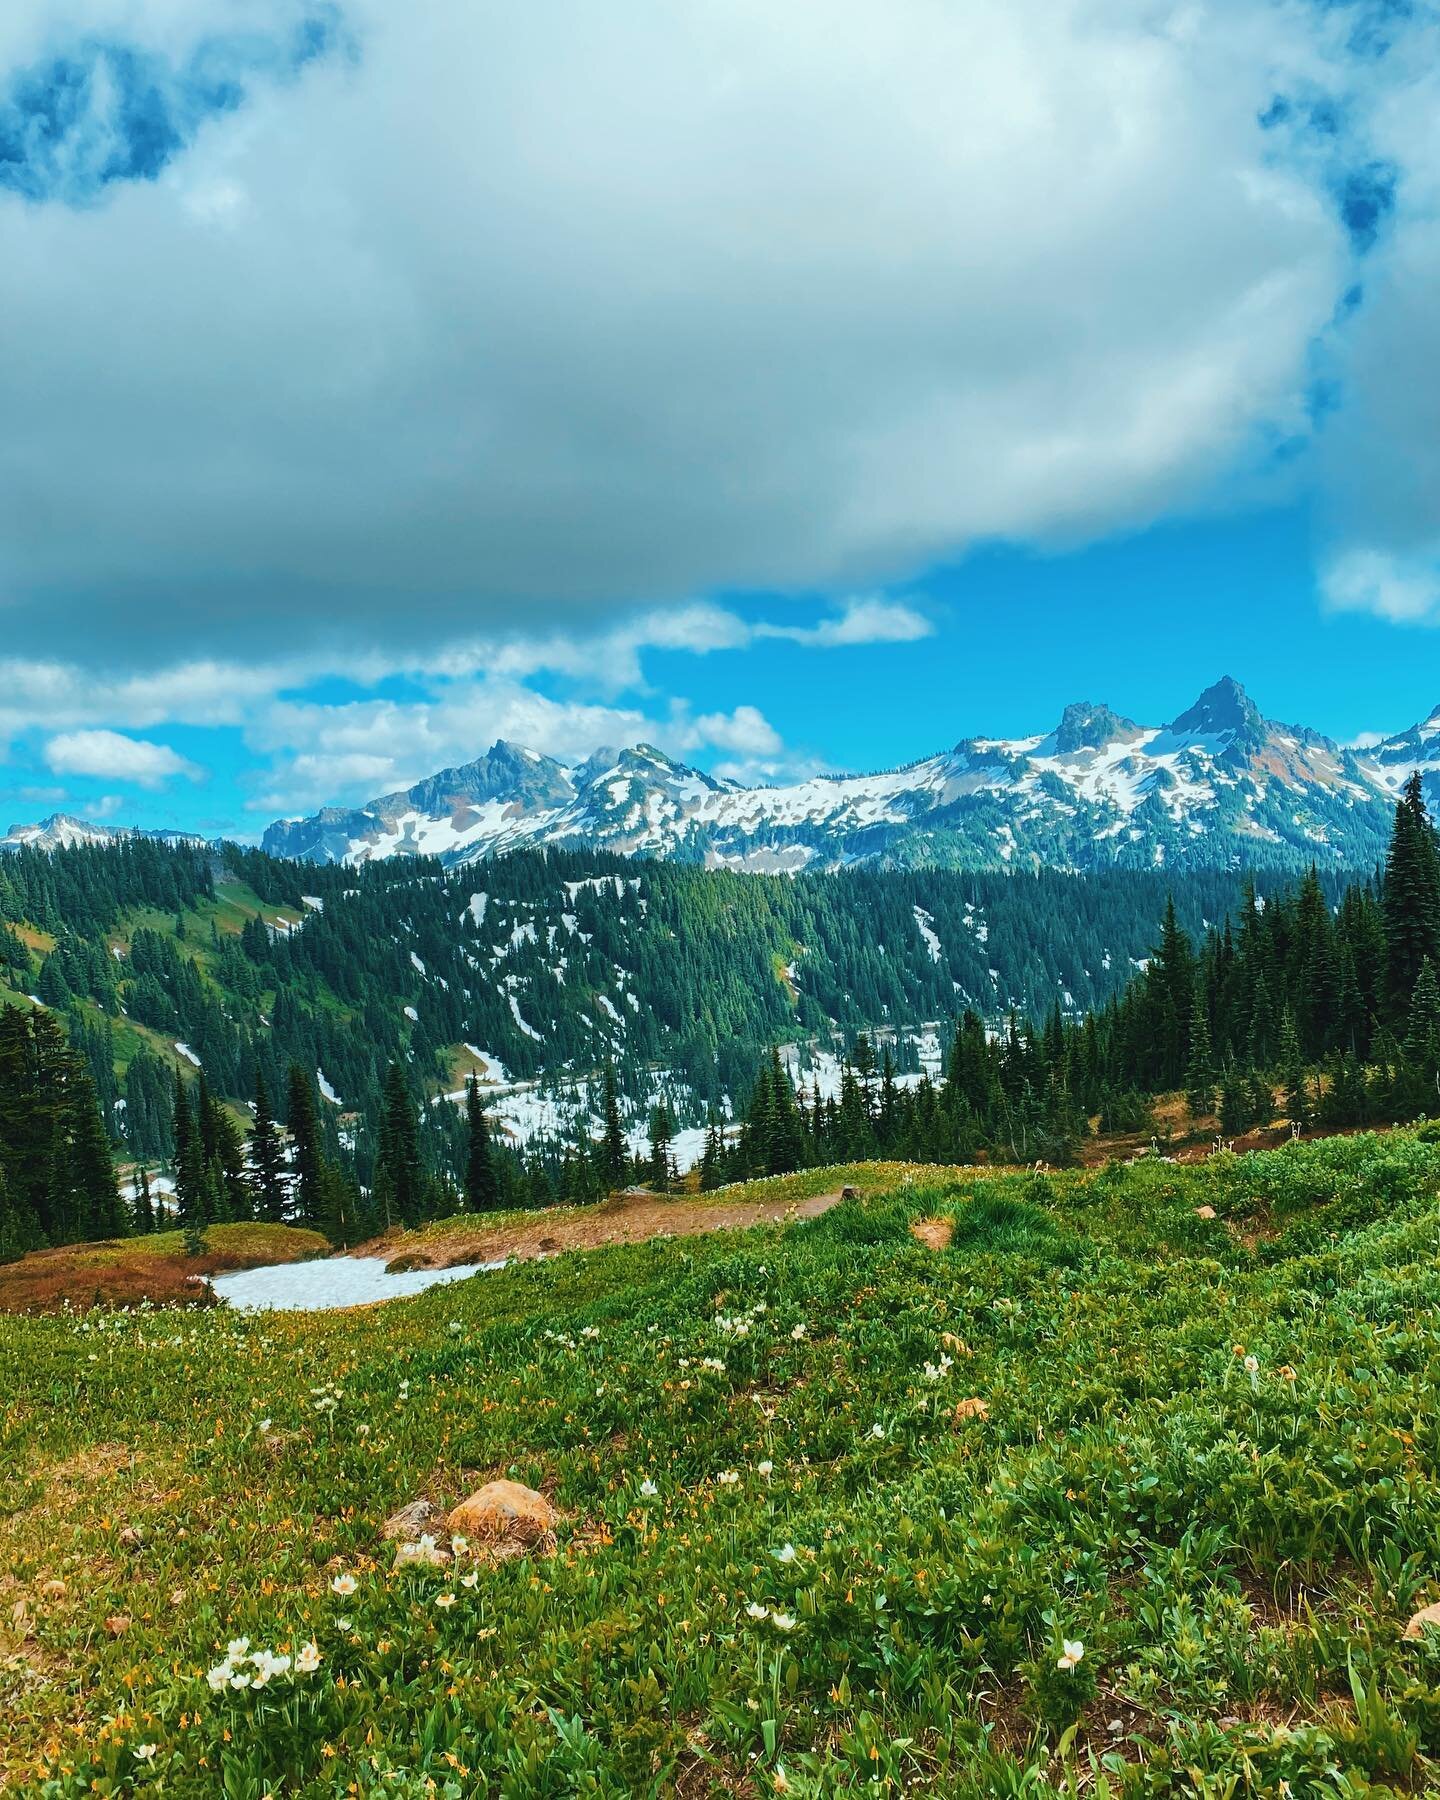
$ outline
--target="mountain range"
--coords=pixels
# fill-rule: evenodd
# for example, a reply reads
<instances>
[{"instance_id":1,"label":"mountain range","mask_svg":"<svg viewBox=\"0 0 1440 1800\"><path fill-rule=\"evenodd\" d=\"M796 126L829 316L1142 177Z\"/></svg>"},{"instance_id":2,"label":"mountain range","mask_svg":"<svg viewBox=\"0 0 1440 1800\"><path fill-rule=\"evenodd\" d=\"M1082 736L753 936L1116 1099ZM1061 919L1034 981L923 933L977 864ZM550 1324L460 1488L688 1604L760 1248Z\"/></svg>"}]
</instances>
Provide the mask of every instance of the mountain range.
<instances>
[{"instance_id":1,"label":"mountain range","mask_svg":"<svg viewBox=\"0 0 1440 1800\"><path fill-rule=\"evenodd\" d=\"M586 848L755 872L831 871L842 867L1091 870L1101 868L1369 868L1383 858L1395 796L1410 772L1420 771L1433 810L1440 810L1440 711L1406 731L1364 748L1344 746L1310 728L1267 720L1237 682L1226 676L1166 725L1142 725L1102 704L1074 702L1050 729L1023 738L967 737L951 749L902 767L865 775L819 775L787 785L748 786L691 768L648 744L601 750L574 766L502 739L477 759L360 806L326 806L310 817L275 821L264 833L263 847L275 857L349 865L394 856L430 855L454 867L527 846ZM55 814L35 825L13 827L0 849L29 843L45 849L124 833Z\"/></svg>"},{"instance_id":2,"label":"mountain range","mask_svg":"<svg viewBox=\"0 0 1440 1800\"><path fill-rule=\"evenodd\" d=\"M1420 769L1433 798L1440 795L1440 708L1423 723L1365 750L1342 746L1315 730L1266 720L1239 684L1227 676L1166 725L1148 726L1089 702L1071 704L1050 730L1019 739L969 737L945 752L897 769L856 776L817 776L791 785L748 787L689 768L647 744L599 752L575 767L502 740L476 760L356 808L328 807L308 818L275 822L264 835L264 848L275 855L329 863L426 853L456 866L525 845L580 846L764 873L851 866L972 868L1235 867L1373 866L1383 855L1395 796L1411 770Z\"/></svg>"}]
</instances>

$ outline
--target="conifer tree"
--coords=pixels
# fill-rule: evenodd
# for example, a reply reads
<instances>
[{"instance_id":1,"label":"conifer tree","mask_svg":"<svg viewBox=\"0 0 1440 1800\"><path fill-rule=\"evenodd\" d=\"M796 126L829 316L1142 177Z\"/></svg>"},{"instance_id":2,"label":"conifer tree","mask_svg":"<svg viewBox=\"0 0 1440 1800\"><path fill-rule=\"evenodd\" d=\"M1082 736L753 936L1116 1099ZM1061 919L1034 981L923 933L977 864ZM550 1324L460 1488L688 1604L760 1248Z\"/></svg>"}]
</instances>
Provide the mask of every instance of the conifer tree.
<instances>
[{"instance_id":1,"label":"conifer tree","mask_svg":"<svg viewBox=\"0 0 1440 1800\"><path fill-rule=\"evenodd\" d=\"M629 1163L628 1145L619 1110L614 1063L606 1062L603 1079L603 1112L604 1128L602 1141L601 1174L604 1187L612 1191L623 1186L627 1178Z\"/></svg>"},{"instance_id":2,"label":"conifer tree","mask_svg":"<svg viewBox=\"0 0 1440 1800\"><path fill-rule=\"evenodd\" d=\"M284 1148L271 1108L268 1088L262 1071L256 1069L253 1123L249 1147L250 1177L253 1189L255 1215L263 1219L278 1223L283 1219L285 1210L285 1165Z\"/></svg>"},{"instance_id":3,"label":"conifer tree","mask_svg":"<svg viewBox=\"0 0 1440 1800\"><path fill-rule=\"evenodd\" d=\"M1418 771L1410 776L1397 807L1386 865L1382 898L1387 986L1392 1009L1401 1014L1409 1003L1425 961L1440 962L1440 861Z\"/></svg>"},{"instance_id":4,"label":"conifer tree","mask_svg":"<svg viewBox=\"0 0 1440 1800\"><path fill-rule=\"evenodd\" d=\"M465 1185L465 1203L468 1210L475 1212L495 1211L500 1205L499 1184L493 1158L489 1130L478 1082L472 1074L466 1089L466 1105L468 1134Z\"/></svg>"},{"instance_id":5,"label":"conifer tree","mask_svg":"<svg viewBox=\"0 0 1440 1800\"><path fill-rule=\"evenodd\" d=\"M303 1222L318 1227L322 1216L323 1200L321 1189L322 1149L314 1085L306 1069L298 1064L291 1064L287 1081L287 1110L292 1149L293 1197L296 1211Z\"/></svg>"}]
</instances>

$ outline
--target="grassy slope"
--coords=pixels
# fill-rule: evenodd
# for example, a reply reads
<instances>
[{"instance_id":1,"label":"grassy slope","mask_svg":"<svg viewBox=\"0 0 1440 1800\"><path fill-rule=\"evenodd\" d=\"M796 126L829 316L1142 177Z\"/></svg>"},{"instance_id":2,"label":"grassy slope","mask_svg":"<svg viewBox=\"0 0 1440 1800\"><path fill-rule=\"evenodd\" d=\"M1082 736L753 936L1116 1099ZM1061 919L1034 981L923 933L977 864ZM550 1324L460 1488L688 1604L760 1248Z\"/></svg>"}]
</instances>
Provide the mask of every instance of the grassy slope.
<instances>
[{"instance_id":1,"label":"grassy slope","mask_svg":"<svg viewBox=\"0 0 1440 1800\"><path fill-rule=\"evenodd\" d=\"M294 1261L330 1252L330 1244L320 1233L283 1225L252 1222L207 1227L205 1253L193 1258L186 1254L181 1230L35 1252L11 1263L0 1263L0 1312L42 1311L67 1305L80 1307L186 1302L194 1300L195 1276Z\"/></svg>"},{"instance_id":2,"label":"grassy slope","mask_svg":"<svg viewBox=\"0 0 1440 1800\"><path fill-rule=\"evenodd\" d=\"M949 1796L1094 1792L1355 1794L1423 1789L1440 1746L1440 1642L1404 1642L1403 1621L1437 1593L1440 1146L1400 1133L1032 1184L1026 1175L923 1180L797 1226L558 1257L362 1313L253 1320L210 1314L0 1320L0 1703L16 1782L47 1766L56 1796L139 1790L176 1796L560 1794L926 1792ZM545 1488L565 1515L556 1555L477 1571L391 1571L378 1528L390 1509L422 1492L446 1503L500 1472ZM271 1649L316 1642L320 1669L258 1693L212 1695L202 1676L233 1635ZM949 1250L923 1250L907 1226L933 1212L957 1222ZM1063 1638L1084 1640L1075 1670L1056 1668ZM324 1383L342 1390L333 1417L313 1409ZM984 1399L989 1417L954 1416L967 1398ZM267 1451L259 1421L294 1435ZM352 1598L330 1591L341 1570L358 1580Z\"/></svg>"}]
</instances>

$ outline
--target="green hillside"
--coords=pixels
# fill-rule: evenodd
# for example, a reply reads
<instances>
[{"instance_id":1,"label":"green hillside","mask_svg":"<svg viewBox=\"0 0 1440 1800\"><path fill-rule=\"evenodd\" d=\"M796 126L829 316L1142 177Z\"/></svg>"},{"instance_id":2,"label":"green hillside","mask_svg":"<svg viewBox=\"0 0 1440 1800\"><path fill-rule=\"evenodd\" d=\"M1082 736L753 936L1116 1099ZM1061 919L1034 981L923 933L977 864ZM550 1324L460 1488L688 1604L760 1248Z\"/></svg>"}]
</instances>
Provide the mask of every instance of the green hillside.
<instances>
[{"instance_id":1,"label":"green hillside","mask_svg":"<svg viewBox=\"0 0 1440 1800\"><path fill-rule=\"evenodd\" d=\"M1076 1016L1117 996L1155 946L1171 888L1181 923L1196 935L1237 908L1244 884L1237 874L1016 875L867 871L789 879L632 861L599 853L522 852L455 876L413 860L346 869L302 866L231 848L222 855L139 841L53 852L16 851L0 863L0 1000L51 1007L85 1051L106 1116L135 1155L169 1157L171 1072L203 1069L212 1090L242 1115L261 1075L271 1095L283 1096L291 1063L322 1076L339 1109L374 1119L389 1063L404 1062L419 1093L453 1090L471 1044L516 1081L592 1072L613 1061L623 1095L648 1100L657 1068L673 1073L684 1123L703 1123L707 1106L747 1100L761 1054L777 1040L847 1044L859 1030L899 1031L898 1067L919 1067L905 1031L950 1022L966 1007L997 1021L1012 1009L1041 1020L1057 1005ZM362 1124L354 1151L364 1170L370 1153Z\"/></svg>"},{"instance_id":2,"label":"green hillside","mask_svg":"<svg viewBox=\"0 0 1440 1800\"><path fill-rule=\"evenodd\" d=\"M1 1737L12 1778L24 1792L192 1797L747 1794L1371 1795L1432 1790L1440 1757L1440 1637L1403 1635L1411 1614L1440 1597L1440 1447L1434 1424L1440 1368L1440 1146L1424 1131L1316 1143L1184 1169L1158 1162L1048 1179L920 1169L804 1224L560 1256L361 1313L247 1319L216 1312L0 1318ZM554 1537L505 1562L466 1549L445 1566L395 1568L385 1518L421 1495L444 1507L503 1475L542 1491L559 1513ZM821 1171L745 1194L815 1192ZM951 1228L943 1249L916 1241L923 1219Z\"/></svg>"}]
</instances>

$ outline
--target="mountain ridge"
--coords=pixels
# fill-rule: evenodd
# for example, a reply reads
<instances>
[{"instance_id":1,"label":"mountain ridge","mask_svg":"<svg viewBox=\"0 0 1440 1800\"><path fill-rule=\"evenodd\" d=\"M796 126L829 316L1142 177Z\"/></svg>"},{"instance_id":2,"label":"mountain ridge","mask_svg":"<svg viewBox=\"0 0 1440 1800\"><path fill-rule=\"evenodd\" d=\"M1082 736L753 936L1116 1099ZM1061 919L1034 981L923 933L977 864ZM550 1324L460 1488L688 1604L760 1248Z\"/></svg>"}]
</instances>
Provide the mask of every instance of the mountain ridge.
<instances>
[{"instance_id":1,"label":"mountain ridge","mask_svg":"<svg viewBox=\"0 0 1440 1800\"><path fill-rule=\"evenodd\" d=\"M1225 674L1164 726L1143 725L1101 702L1073 701L1047 731L1021 738L962 736L951 749L868 775L826 774L791 783L746 787L695 770L647 744L598 753L571 767L501 739L480 758L359 808L325 809L305 820L274 822L262 840L272 855L351 863L398 854L433 854L455 867L526 844L588 846L766 873L849 866L1084 869L1101 867L1372 866L1382 855L1395 793L1416 766L1440 795L1440 713L1364 751L1347 747L1309 726L1269 721L1235 678ZM526 779L502 788L494 773L523 763Z\"/></svg>"},{"instance_id":2,"label":"mountain ridge","mask_svg":"<svg viewBox=\"0 0 1440 1800\"><path fill-rule=\"evenodd\" d=\"M1369 868L1383 857L1394 799L1411 772L1419 770L1431 806L1440 811L1440 707L1419 723L1366 747L1345 746L1310 726L1268 720L1237 679L1225 674L1165 725L1145 725L1099 701L1072 701L1047 730L1023 737L964 736L947 750L866 774L823 774L792 782L749 786L690 767L648 743L599 749L572 765L501 737L479 756L356 806L328 805L305 817L275 820L262 835L263 848L290 861L349 865L396 856L433 856L453 868L526 846L598 849L761 873L829 872L843 867L1092 870L1102 868ZM110 839L125 832L54 814L36 826L14 826L0 848Z\"/></svg>"}]
</instances>

